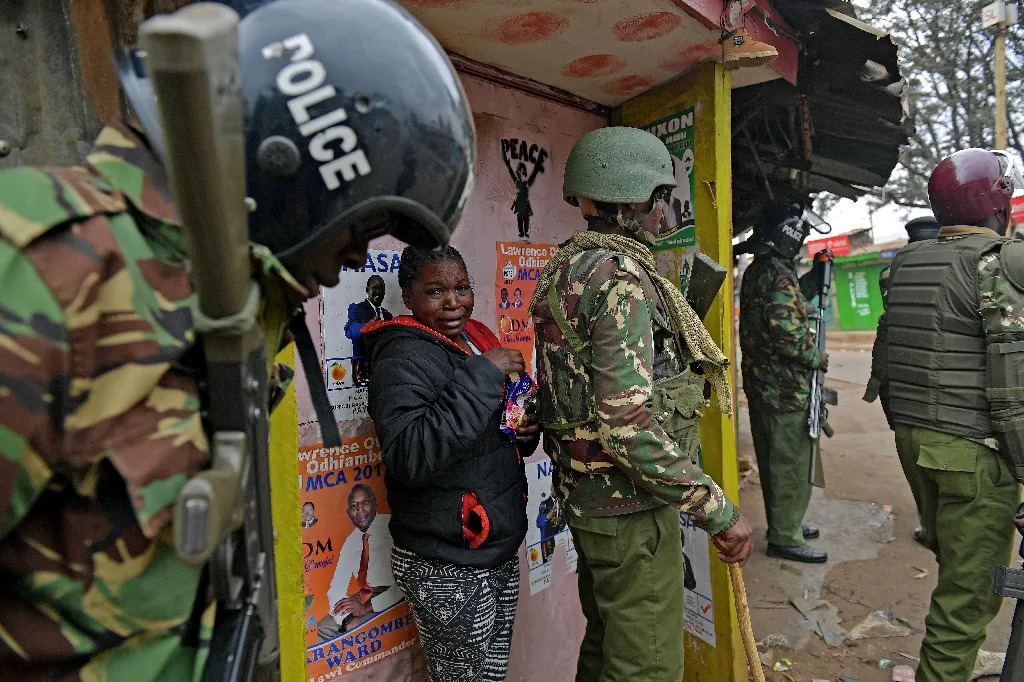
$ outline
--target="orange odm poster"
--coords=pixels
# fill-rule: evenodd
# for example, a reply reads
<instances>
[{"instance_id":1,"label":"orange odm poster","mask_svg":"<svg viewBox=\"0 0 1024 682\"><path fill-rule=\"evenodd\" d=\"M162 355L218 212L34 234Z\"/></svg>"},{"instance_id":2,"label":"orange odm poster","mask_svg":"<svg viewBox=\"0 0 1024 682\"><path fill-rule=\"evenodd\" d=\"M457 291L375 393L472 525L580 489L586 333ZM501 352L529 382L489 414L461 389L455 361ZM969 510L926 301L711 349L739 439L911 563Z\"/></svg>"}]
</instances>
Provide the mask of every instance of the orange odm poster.
<instances>
[{"instance_id":1,"label":"orange odm poster","mask_svg":"<svg viewBox=\"0 0 1024 682\"><path fill-rule=\"evenodd\" d=\"M339 448L325 448L320 445L300 448L297 459L302 503L302 532L304 563L307 661L306 677L313 682L340 677L366 668L416 644L418 639L410 609L394 580L390 566L392 542L388 526L390 515L383 479L383 469L377 437L373 434L343 440Z\"/></svg>"},{"instance_id":2,"label":"orange odm poster","mask_svg":"<svg viewBox=\"0 0 1024 682\"><path fill-rule=\"evenodd\" d=\"M536 374L533 366L534 346L534 331L531 317L526 311L543 269L559 246L551 244L537 244L512 241L506 242L498 241L496 245L495 301L498 324L498 335L502 346L521 350L532 375Z\"/></svg>"}]
</instances>

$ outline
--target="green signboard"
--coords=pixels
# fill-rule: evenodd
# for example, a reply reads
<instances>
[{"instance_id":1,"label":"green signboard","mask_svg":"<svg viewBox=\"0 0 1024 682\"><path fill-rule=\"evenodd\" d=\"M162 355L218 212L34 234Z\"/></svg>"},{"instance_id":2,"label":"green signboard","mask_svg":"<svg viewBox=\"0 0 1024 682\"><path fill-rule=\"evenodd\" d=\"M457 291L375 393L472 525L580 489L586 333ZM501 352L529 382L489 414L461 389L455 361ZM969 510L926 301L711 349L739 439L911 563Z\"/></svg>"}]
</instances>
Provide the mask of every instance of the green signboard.
<instances>
[{"instance_id":1,"label":"green signboard","mask_svg":"<svg viewBox=\"0 0 1024 682\"><path fill-rule=\"evenodd\" d=\"M883 313L881 294L879 286L879 275L882 269L891 263L889 259L883 260L876 254L864 254L863 256L841 257L835 259L835 286L840 328L844 330L855 330L872 331L876 329L879 316Z\"/></svg>"}]
</instances>

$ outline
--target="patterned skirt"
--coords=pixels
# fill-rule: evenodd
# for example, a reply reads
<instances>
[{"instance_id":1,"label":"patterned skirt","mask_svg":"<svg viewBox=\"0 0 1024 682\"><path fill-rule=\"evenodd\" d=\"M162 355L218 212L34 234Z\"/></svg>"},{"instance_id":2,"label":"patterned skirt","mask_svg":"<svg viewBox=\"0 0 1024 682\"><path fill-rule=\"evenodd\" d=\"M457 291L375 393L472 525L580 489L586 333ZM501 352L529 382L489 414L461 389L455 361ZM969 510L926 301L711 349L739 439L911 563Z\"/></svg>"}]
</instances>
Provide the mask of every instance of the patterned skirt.
<instances>
[{"instance_id":1,"label":"patterned skirt","mask_svg":"<svg viewBox=\"0 0 1024 682\"><path fill-rule=\"evenodd\" d=\"M519 594L519 572L518 557L492 570L461 566L438 560L426 559L395 546L392 555L392 567L396 582L410 603L429 668L431 682L503 682L507 672L515 613Z\"/></svg>"}]
</instances>

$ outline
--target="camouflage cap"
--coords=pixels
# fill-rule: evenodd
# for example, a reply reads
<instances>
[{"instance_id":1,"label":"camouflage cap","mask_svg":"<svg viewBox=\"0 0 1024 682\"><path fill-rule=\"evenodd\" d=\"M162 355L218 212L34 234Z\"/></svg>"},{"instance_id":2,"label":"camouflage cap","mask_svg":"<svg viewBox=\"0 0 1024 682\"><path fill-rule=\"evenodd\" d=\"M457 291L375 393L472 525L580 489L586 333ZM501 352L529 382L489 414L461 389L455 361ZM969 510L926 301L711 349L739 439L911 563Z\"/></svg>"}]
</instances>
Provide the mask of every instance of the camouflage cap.
<instances>
[{"instance_id":1,"label":"camouflage cap","mask_svg":"<svg viewBox=\"0 0 1024 682\"><path fill-rule=\"evenodd\" d=\"M598 201L618 204L647 202L658 187L674 187L678 184L674 177L671 155L662 141L651 133L632 127L606 127L589 132L580 139L569 153L564 176L563 195L567 202L576 206L580 197Z\"/></svg>"}]
</instances>

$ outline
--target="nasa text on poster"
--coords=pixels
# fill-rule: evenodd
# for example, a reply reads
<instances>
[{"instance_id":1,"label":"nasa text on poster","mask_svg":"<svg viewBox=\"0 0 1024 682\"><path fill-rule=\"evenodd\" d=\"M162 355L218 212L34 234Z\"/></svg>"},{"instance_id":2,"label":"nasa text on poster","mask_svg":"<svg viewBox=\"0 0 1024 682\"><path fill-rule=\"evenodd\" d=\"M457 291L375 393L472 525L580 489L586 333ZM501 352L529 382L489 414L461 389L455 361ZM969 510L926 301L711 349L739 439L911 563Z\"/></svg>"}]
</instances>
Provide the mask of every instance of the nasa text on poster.
<instances>
[{"instance_id":1,"label":"nasa text on poster","mask_svg":"<svg viewBox=\"0 0 1024 682\"><path fill-rule=\"evenodd\" d=\"M566 562L574 564L575 548L570 549L570 535L561 504L552 494L552 462L546 458L526 462L526 472L528 484L527 518L528 522L525 543L531 596L547 588L552 584L552 561L557 547L566 553Z\"/></svg>"},{"instance_id":2,"label":"nasa text on poster","mask_svg":"<svg viewBox=\"0 0 1024 682\"><path fill-rule=\"evenodd\" d=\"M496 245L495 305L499 340L502 346L519 350L523 355L532 376L536 372L533 365L534 343L534 331L531 316L527 314L527 309L543 269L557 249L557 245L498 241Z\"/></svg>"},{"instance_id":3,"label":"nasa text on poster","mask_svg":"<svg viewBox=\"0 0 1024 682\"><path fill-rule=\"evenodd\" d=\"M388 526L390 515L383 477L384 469L376 436L372 434L343 440L339 448L324 448L321 443L298 451L298 479L302 504L302 530L304 565L307 677L311 680L343 676L373 666L404 650L420 646L411 611L392 575L390 561L392 541Z\"/></svg>"},{"instance_id":4,"label":"nasa text on poster","mask_svg":"<svg viewBox=\"0 0 1024 682\"><path fill-rule=\"evenodd\" d=\"M685 626L687 631L712 646L716 645L714 614L710 569L709 536L693 524L692 520L688 515L680 513L680 525L683 541L685 602Z\"/></svg>"},{"instance_id":5,"label":"nasa text on poster","mask_svg":"<svg viewBox=\"0 0 1024 682\"><path fill-rule=\"evenodd\" d=\"M389 250L369 250L366 265L359 269L342 268L339 286L323 291L323 318L322 323L325 371L329 397L337 422L367 418L367 386L372 370L360 336L362 328L368 322L379 319L387 320L408 312L402 301L398 280L398 272L402 252Z\"/></svg>"}]
</instances>

